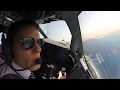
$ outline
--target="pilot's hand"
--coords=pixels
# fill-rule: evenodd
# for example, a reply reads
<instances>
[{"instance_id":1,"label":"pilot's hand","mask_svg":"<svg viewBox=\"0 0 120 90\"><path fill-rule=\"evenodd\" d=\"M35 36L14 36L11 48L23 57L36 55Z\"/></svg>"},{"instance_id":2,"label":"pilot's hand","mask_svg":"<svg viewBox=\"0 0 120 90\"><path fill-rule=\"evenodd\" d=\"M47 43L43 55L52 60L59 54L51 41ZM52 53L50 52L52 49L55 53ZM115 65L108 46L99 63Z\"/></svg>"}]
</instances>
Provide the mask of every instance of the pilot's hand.
<instances>
[{"instance_id":1,"label":"pilot's hand","mask_svg":"<svg viewBox=\"0 0 120 90\"><path fill-rule=\"evenodd\" d=\"M59 79L66 79L66 74L67 76L66 72L62 73L62 71L59 71L58 75L59 73L58 78Z\"/></svg>"}]
</instances>

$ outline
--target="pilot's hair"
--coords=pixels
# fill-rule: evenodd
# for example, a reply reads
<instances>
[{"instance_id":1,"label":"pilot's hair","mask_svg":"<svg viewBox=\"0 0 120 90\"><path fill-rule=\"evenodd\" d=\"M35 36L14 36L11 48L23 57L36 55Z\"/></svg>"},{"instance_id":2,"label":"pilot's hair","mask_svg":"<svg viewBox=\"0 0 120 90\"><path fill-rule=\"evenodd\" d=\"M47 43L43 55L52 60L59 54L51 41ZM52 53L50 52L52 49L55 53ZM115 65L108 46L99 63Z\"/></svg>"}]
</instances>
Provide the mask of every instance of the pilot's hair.
<instances>
[{"instance_id":1,"label":"pilot's hair","mask_svg":"<svg viewBox=\"0 0 120 90\"><path fill-rule=\"evenodd\" d=\"M16 35L19 31L27 26L34 26L39 32L40 27L39 26L35 21L31 20L25 20L27 19L23 20L19 20L12 23L10 25L6 30L6 34L7 38L6 36L6 41L9 47L10 47L11 57L12 59L14 57L13 50L13 41Z\"/></svg>"}]
</instances>

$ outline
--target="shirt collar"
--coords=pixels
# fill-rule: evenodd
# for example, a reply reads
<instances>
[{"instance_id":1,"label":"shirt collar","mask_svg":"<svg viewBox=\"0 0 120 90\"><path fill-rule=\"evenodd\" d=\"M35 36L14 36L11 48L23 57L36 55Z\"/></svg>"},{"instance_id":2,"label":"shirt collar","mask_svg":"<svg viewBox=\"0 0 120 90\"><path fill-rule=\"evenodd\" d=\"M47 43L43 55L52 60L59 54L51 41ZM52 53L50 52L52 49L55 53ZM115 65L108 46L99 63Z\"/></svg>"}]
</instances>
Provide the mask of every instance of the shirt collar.
<instances>
[{"instance_id":1,"label":"shirt collar","mask_svg":"<svg viewBox=\"0 0 120 90\"><path fill-rule=\"evenodd\" d=\"M31 73L31 71L29 70L24 70L22 71L17 71L17 73L21 75L23 78L28 79L29 79L29 77ZM23 68L13 62L12 63L13 67L16 69L23 69Z\"/></svg>"}]
</instances>

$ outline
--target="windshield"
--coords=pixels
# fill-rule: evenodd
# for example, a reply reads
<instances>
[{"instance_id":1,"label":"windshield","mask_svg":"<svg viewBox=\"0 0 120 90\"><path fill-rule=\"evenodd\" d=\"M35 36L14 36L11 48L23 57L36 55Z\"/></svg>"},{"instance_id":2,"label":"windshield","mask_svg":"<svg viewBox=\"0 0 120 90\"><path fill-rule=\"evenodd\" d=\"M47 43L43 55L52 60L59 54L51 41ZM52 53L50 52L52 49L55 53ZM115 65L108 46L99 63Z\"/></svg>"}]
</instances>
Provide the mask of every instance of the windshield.
<instances>
[{"instance_id":1,"label":"windshield","mask_svg":"<svg viewBox=\"0 0 120 90\"><path fill-rule=\"evenodd\" d=\"M120 41L119 43L120 35L120 11L84 11L78 16L80 25L81 33L82 37L83 47L84 54L88 56L89 60L88 61L89 64L87 65L94 67L94 71L97 73L97 77L101 79L120 79Z\"/></svg>"},{"instance_id":2,"label":"windshield","mask_svg":"<svg viewBox=\"0 0 120 90\"><path fill-rule=\"evenodd\" d=\"M44 24L40 24L40 26L43 31L47 36L47 37L51 39L65 44L69 46L71 42L71 34L69 29L65 21L61 20L57 21L55 21L48 23Z\"/></svg>"}]
</instances>

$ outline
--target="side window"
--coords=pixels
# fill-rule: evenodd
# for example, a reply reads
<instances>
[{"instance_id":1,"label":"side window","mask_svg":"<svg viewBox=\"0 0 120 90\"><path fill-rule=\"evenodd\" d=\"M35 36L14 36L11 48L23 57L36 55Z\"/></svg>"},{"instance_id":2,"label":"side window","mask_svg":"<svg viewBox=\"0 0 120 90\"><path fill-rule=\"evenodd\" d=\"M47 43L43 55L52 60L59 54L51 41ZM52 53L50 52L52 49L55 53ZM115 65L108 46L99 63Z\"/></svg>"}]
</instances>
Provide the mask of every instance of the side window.
<instances>
[{"instance_id":1,"label":"side window","mask_svg":"<svg viewBox=\"0 0 120 90\"><path fill-rule=\"evenodd\" d=\"M120 11L84 11L79 15L79 19L81 30L82 40L83 44L83 48L84 54L86 54L89 58L89 66L95 67L94 68L94 69L99 78L106 79L119 79L120 77L120 41L119 43L120 37Z\"/></svg>"},{"instance_id":2,"label":"side window","mask_svg":"<svg viewBox=\"0 0 120 90\"><path fill-rule=\"evenodd\" d=\"M2 33L0 33L0 46L1 44Z\"/></svg>"},{"instance_id":3,"label":"side window","mask_svg":"<svg viewBox=\"0 0 120 90\"><path fill-rule=\"evenodd\" d=\"M2 52L1 45L1 41L2 33L0 33L0 55Z\"/></svg>"}]
</instances>

